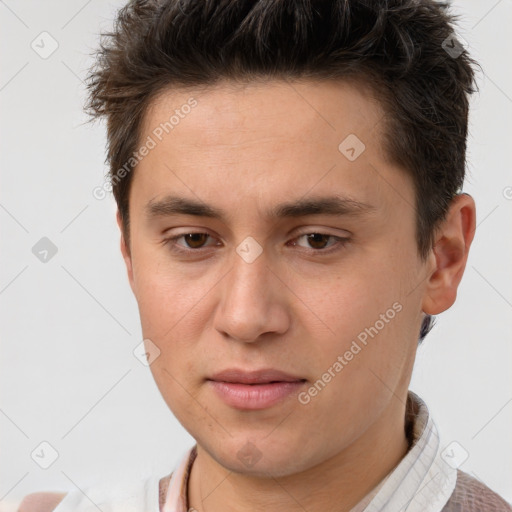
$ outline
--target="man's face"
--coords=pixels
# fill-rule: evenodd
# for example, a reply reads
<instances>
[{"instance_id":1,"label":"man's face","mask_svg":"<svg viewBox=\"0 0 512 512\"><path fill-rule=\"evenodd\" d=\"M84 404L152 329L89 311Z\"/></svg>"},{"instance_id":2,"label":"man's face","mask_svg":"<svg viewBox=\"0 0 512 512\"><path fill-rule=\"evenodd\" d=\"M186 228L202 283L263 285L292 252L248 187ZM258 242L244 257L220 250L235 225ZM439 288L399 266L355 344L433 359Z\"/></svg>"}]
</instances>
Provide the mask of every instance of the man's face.
<instances>
[{"instance_id":1,"label":"man's face","mask_svg":"<svg viewBox=\"0 0 512 512\"><path fill-rule=\"evenodd\" d=\"M140 141L152 146L135 171L130 197L131 253L124 252L131 285L139 306L143 335L161 351L150 367L162 396L176 417L213 459L233 471L280 476L304 470L358 445L365 436L403 425L403 409L416 349L428 265L420 261L415 241L415 202L412 179L387 161L382 145L383 111L362 89L346 83L301 83L269 82L236 89L225 84L203 91L169 91L152 104L146 116ZM296 383L256 385L212 382L214 375L229 368L248 372L269 368L290 374ZM286 211L287 215L272 216L278 206L335 197L349 199L348 212ZM172 195L221 211L221 218L169 212L152 206ZM161 129L173 114L172 128Z\"/></svg>"}]
</instances>

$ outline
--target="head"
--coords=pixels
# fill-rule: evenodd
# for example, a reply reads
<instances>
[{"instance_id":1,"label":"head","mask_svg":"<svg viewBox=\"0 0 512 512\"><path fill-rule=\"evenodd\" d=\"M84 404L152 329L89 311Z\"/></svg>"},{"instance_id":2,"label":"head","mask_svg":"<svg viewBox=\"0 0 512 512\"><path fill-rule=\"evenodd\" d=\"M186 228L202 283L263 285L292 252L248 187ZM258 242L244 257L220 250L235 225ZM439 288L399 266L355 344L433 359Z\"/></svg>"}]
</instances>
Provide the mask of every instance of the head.
<instances>
[{"instance_id":1,"label":"head","mask_svg":"<svg viewBox=\"0 0 512 512\"><path fill-rule=\"evenodd\" d=\"M119 12L114 31L104 36L96 65L89 77L89 113L107 118L107 158L129 280L139 306L143 335L160 353L150 367L164 399L182 424L214 458L234 471L269 472L281 476L311 466L354 443L361 431L392 423L400 414L412 371L417 344L428 333L432 316L449 308L455 300L475 226L474 200L461 192L464 179L469 94L474 91L473 62L465 51L455 58L445 51L445 41L453 35L453 17L438 2L409 0L371 1L294 2L185 0L181 1L132 1ZM227 368L258 369L271 367L300 377L302 384L278 405L249 411L225 404L211 387L212 375ZM263 455L258 463L248 468L237 454L248 445ZM300 448L304 455L300 462L289 456Z\"/></svg>"}]
</instances>

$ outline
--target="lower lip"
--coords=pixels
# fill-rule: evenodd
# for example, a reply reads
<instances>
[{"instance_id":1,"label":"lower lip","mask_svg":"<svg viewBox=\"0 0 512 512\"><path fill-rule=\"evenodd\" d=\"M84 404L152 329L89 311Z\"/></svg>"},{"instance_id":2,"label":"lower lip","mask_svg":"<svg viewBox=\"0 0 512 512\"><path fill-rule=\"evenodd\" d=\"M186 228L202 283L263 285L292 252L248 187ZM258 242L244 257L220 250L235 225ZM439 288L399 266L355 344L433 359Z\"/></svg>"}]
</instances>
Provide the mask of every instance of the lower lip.
<instances>
[{"instance_id":1,"label":"lower lip","mask_svg":"<svg viewBox=\"0 0 512 512\"><path fill-rule=\"evenodd\" d=\"M209 383L220 397L226 404L236 408L253 410L264 409L272 406L282 401L290 395L298 392L301 387L305 384L305 381L284 382L280 382L261 384L249 384L233 383L208 380Z\"/></svg>"}]
</instances>

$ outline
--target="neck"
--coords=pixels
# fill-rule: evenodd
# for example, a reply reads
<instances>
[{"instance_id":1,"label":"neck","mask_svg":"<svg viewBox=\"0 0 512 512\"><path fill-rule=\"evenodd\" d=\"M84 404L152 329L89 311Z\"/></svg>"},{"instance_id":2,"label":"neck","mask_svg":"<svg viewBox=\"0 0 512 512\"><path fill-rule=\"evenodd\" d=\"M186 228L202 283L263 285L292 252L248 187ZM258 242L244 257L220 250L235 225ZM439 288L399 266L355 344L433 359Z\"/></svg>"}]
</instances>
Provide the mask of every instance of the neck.
<instances>
[{"instance_id":1,"label":"neck","mask_svg":"<svg viewBox=\"0 0 512 512\"><path fill-rule=\"evenodd\" d=\"M358 503L394 469L408 451L409 446L404 427L405 406L396 400L393 408L388 410L352 444L330 458L315 466L299 473L277 478L263 478L231 472L219 464L198 444L196 457L189 476L188 493L189 510L201 512L261 512L275 509L284 512L318 512L328 510L339 512L348 512Z\"/></svg>"}]
</instances>

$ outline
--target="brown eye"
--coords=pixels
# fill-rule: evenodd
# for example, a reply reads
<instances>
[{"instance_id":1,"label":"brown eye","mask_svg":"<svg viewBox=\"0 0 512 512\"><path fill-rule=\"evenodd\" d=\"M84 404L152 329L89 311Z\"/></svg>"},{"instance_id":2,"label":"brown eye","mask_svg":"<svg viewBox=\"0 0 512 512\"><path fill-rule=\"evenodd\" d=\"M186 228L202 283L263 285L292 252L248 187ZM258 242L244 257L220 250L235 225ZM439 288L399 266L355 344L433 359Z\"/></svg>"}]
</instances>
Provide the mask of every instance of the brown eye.
<instances>
[{"instance_id":1,"label":"brown eye","mask_svg":"<svg viewBox=\"0 0 512 512\"><path fill-rule=\"evenodd\" d=\"M308 242L312 248L317 249L324 249L327 244L329 238L334 238L330 235L329 235L318 233L312 233L307 235L308 239Z\"/></svg>"},{"instance_id":2,"label":"brown eye","mask_svg":"<svg viewBox=\"0 0 512 512\"><path fill-rule=\"evenodd\" d=\"M193 249L202 247L202 246L206 241L209 235L205 233L188 233L190 234L182 235L184 239L188 246L188 247L193 248Z\"/></svg>"}]
</instances>

